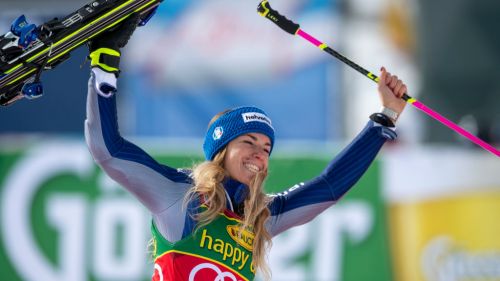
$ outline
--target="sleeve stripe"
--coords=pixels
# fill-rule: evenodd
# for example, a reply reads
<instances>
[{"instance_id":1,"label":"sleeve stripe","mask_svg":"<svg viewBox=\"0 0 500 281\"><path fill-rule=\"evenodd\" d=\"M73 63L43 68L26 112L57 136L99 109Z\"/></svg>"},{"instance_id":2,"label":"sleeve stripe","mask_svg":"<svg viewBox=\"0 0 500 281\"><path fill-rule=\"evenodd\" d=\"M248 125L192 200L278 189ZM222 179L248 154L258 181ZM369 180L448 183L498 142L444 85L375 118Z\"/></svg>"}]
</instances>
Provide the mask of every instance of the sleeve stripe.
<instances>
[{"instance_id":1,"label":"sleeve stripe","mask_svg":"<svg viewBox=\"0 0 500 281\"><path fill-rule=\"evenodd\" d=\"M327 166L320 176L315 178L299 187L275 196L270 207L272 216L278 216L295 209L306 206L311 206L311 211L315 211L312 205L329 201L333 204L343 196L358 181L374 160L378 152L387 139L383 134L381 127L373 126L373 122L370 121L360 134ZM304 209L304 215L307 215L307 209Z\"/></svg>"}]
</instances>

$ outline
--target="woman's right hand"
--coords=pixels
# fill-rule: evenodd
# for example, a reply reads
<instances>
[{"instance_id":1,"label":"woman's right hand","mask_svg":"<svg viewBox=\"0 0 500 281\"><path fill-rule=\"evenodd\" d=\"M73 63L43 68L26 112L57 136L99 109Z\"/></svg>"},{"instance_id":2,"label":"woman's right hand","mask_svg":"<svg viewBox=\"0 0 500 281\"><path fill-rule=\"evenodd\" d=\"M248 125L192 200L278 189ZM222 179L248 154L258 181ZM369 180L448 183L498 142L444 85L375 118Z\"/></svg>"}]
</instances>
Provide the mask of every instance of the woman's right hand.
<instances>
[{"instance_id":1,"label":"woman's right hand","mask_svg":"<svg viewBox=\"0 0 500 281\"><path fill-rule=\"evenodd\" d=\"M110 73L114 73L117 77L120 71L119 66L120 58L121 54L120 49L126 45L134 32L140 20L139 14L134 13L118 25L98 35L90 40L88 44L89 48L89 56L91 60L91 67L98 67L104 71Z\"/></svg>"}]
</instances>

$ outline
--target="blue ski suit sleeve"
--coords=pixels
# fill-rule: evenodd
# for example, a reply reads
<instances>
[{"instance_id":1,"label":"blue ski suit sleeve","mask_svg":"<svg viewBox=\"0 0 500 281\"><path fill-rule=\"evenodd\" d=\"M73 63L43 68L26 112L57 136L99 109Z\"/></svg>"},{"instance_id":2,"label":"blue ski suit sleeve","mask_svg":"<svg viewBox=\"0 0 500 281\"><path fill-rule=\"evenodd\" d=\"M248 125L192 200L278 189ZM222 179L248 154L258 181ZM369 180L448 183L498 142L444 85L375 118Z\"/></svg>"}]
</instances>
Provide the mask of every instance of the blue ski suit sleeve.
<instances>
[{"instance_id":1,"label":"blue ski suit sleeve","mask_svg":"<svg viewBox=\"0 0 500 281\"><path fill-rule=\"evenodd\" d=\"M272 200L270 204L271 216L267 223L267 227L273 237L276 235L292 227L303 224L313 219L323 211L337 202L358 181L368 168L387 139L396 139L396 133L392 130L386 127L380 125L370 120L362 131L343 151L334 158L319 176L305 183L298 184L286 191L272 196Z\"/></svg>"},{"instance_id":2,"label":"blue ski suit sleeve","mask_svg":"<svg viewBox=\"0 0 500 281\"><path fill-rule=\"evenodd\" d=\"M187 173L161 164L140 148L122 137L119 132L118 127L115 95L103 96L97 88L96 80L109 75L98 68L93 68L89 82L87 101L87 118L85 122L85 136L88 147L96 163L112 178L140 200L142 204L148 208L153 215L153 219L159 231L171 242L178 240L182 237L183 226L181 222L185 220L185 211L182 207L184 195L192 185L192 181Z\"/></svg>"}]
</instances>

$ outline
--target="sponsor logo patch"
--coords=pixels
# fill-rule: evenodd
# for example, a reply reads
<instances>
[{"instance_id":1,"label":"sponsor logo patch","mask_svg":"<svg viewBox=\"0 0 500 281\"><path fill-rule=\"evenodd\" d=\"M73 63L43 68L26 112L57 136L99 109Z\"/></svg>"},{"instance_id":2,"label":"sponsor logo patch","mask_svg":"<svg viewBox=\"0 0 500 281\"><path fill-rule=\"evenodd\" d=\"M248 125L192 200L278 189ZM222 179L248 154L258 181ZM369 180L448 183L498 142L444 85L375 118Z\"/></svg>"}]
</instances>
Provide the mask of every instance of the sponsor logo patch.
<instances>
[{"instance_id":1,"label":"sponsor logo patch","mask_svg":"<svg viewBox=\"0 0 500 281\"><path fill-rule=\"evenodd\" d=\"M219 280L224 280L228 278L233 281L237 281L237 279L235 275L228 271L224 272L215 265L210 263L202 263L193 268L189 276L189 281L194 281L197 273L202 270L206 269L214 271L217 275L214 280L214 281Z\"/></svg>"},{"instance_id":2,"label":"sponsor logo patch","mask_svg":"<svg viewBox=\"0 0 500 281\"><path fill-rule=\"evenodd\" d=\"M220 139L222 136L224 132L223 131L223 127L219 126L214 129L213 135L213 139L216 140Z\"/></svg>"},{"instance_id":3,"label":"sponsor logo patch","mask_svg":"<svg viewBox=\"0 0 500 281\"><path fill-rule=\"evenodd\" d=\"M241 233L241 238L240 235L239 236L240 228L234 225L230 225L226 227L228 233L233 240L246 249L250 251L254 250L253 249L253 246L254 234L251 232L247 230L243 230Z\"/></svg>"},{"instance_id":4,"label":"sponsor logo patch","mask_svg":"<svg viewBox=\"0 0 500 281\"><path fill-rule=\"evenodd\" d=\"M261 113L255 112L249 112L245 113L242 113L242 117L244 122L246 123L251 122L261 122L266 124L272 128L272 124L270 119L265 115Z\"/></svg>"}]
</instances>

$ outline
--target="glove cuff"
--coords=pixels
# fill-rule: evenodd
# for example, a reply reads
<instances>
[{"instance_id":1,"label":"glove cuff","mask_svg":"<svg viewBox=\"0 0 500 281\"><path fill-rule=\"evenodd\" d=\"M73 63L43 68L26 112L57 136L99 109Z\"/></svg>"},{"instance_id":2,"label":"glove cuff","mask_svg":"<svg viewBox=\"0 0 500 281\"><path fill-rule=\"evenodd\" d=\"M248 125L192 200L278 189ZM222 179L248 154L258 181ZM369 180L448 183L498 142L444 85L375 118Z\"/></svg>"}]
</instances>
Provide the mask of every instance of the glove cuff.
<instances>
[{"instance_id":1,"label":"glove cuff","mask_svg":"<svg viewBox=\"0 0 500 281\"><path fill-rule=\"evenodd\" d=\"M114 73L118 75L120 71L119 69L119 65L121 53L118 51L108 48L98 48L90 53L91 65L93 67L98 67L105 71L110 73Z\"/></svg>"}]
</instances>

